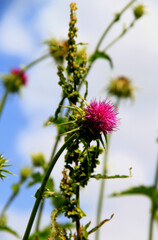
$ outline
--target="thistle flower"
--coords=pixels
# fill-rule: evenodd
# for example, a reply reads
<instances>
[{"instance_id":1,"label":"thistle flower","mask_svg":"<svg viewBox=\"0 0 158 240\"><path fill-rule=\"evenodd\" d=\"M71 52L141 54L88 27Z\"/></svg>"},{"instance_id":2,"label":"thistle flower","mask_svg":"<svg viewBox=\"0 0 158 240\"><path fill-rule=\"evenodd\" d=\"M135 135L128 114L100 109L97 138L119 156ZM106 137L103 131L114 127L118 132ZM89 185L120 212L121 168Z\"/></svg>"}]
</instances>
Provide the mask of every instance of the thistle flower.
<instances>
[{"instance_id":1,"label":"thistle flower","mask_svg":"<svg viewBox=\"0 0 158 240\"><path fill-rule=\"evenodd\" d=\"M112 103L106 100L97 102L98 101L94 100L92 101L91 101L90 105L85 108L85 122L89 129L91 129L93 134L94 134L94 138L96 138L102 133L106 135L107 133L111 133L112 131L117 130L118 122L117 113L118 115L117 111Z\"/></svg>"},{"instance_id":2,"label":"thistle flower","mask_svg":"<svg viewBox=\"0 0 158 240\"><path fill-rule=\"evenodd\" d=\"M19 76L20 80L21 78L22 85L26 85L27 83L27 78L26 73L21 71L20 69L16 68L15 68L11 70L11 74L16 75L14 76Z\"/></svg>"},{"instance_id":3,"label":"thistle flower","mask_svg":"<svg viewBox=\"0 0 158 240\"><path fill-rule=\"evenodd\" d=\"M21 69L17 68L13 68L12 70L11 68L11 71L9 75L2 75L2 79L4 84L6 88L9 92L18 92L20 90L21 86L26 85L27 83L27 77L25 73Z\"/></svg>"},{"instance_id":4,"label":"thistle flower","mask_svg":"<svg viewBox=\"0 0 158 240\"><path fill-rule=\"evenodd\" d=\"M71 116L71 120L59 125L70 125L69 131L65 132L65 134L67 133L78 132L80 136L80 138L85 140L86 142L90 142L93 140L101 139L101 133L102 133L107 136L107 133L111 133L116 130L118 126L119 120L117 117L118 113L116 108L115 107L111 102L106 100L97 102L98 101L94 100L89 104L85 101L83 102L85 102L87 106L86 108L82 108L75 105L66 107L69 109L74 112L73 113L68 115L70 115ZM72 126L73 123L73 128Z\"/></svg>"}]
</instances>

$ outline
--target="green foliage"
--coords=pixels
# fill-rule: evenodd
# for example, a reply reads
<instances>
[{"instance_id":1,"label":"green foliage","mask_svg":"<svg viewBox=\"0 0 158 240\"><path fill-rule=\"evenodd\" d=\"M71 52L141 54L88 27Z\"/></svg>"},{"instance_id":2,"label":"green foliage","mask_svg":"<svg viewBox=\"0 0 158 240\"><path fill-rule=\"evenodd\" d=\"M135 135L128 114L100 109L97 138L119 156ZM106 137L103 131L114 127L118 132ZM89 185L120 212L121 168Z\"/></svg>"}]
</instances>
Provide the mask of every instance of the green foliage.
<instances>
[{"instance_id":1,"label":"green foliage","mask_svg":"<svg viewBox=\"0 0 158 240\"><path fill-rule=\"evenodd\" d=\"M3 178L7 177L2 173L12 174L12 175L14 174L9 171L3 168L5 168L13 165L7 164L5 164L9 161L6 159L4 159L2 154L0 154L0 176L1 180L3 180Z\"/></svg>"},{"instance_id":2,"label":"green foliage","mask_svg":"<svg viewBox=\"0 0 158 240\"><path fill-rule=\"evenodd\" d=\"M96 51L93 55L92 54L88 60L91 64L92 63L97 59L104 59L108 61L110 65L111 68L113 68L113 64L112 60L109 55L104 52L98 51Z\"/></svg>"},{"instance_id":3,"label":"green foliage","mask_svg":"<svg viewBox=\"0 0 158 240\"><path fill-rule=\"evenodd\" d=\"M47 227L40 231L33 234L29 237L29 240L44 240L48 239L50 230L50 226Z\"/></svg>"},{"instance_id":4,"label":"green foliage","mask_svg":"<svg viewBox=\"0 0 158 240\"><path fill-rule=\"evenodd\" d=\"M155 186L145 186L141 185L137 187L128 188L130 189L117 193L114 193L110 196L116 196L133 195L143 195L147 197L151 200L152 204L152 208L151 211L153 212L155 220L156 218L157 220L158 212L158 191Z\"/></svg>"},{"instance_id":5,"label":"green foliage","mask_svg":"<svg viewBox=\"0 0 158 240\"><path fill-rule=\"evenodd\" d=\"M11 228L7 226L0 226L0 231L4 231L9 233L20 239L20 238L16 231L15 231Z\"/></svg>"},{"instance_id":6,"label":"green foliage","mask_svg":"<svg viewBox=\"0 0 158 240\"><path fill-rule=\"evenodd\" d=\"M113 179L124 178L128 178L132 176L128 175L130 176L126 175L117 175L119 174L111 176L110 176L99 174L95 174L91 175L91 178L95 178L96 180L103 179Z\"/></svg>"},{"instance_id":7,"label":"green foliage","mask_svg":"<svg viewBox=\"0 0 158 240\"><path fill-rule=\"evenodd\" d=\"M6 215L5 217L4 215L0 217L0 231L3 231L11 234L18 238L19 238L19 236L16 231L14 231L11 227L7 226L7 220Z\"/></svg>"},{"instance_id":8,"label":"green foliage","mask_svg":"<svg viewBox=\"0 0 158 240\"><path fill-rule=\"evenodd\" d=\"M36 172L32 174L27 186L30 187L38 183L42 183L43 180L45 176L45 174L38 172ZM49 178L47 184L46 183L46 188L47 188L52 191L54 190L54 182L52 178Z\"/></svg>"}]
</instances>

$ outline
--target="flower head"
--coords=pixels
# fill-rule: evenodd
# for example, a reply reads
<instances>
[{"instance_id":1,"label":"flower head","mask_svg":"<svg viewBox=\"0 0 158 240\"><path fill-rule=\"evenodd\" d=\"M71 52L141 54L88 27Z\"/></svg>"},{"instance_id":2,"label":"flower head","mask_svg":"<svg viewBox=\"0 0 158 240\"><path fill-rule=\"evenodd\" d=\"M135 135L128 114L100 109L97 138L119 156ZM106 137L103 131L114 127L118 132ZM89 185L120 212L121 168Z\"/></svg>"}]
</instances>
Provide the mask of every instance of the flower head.
<instances>
[{"instance_id":1,"label":"flower head","mask_svg":"<svg viewBox=\"0 0 158 240\"><path fill-rule=\"evenodd\" d=\"M11 70L11 74L14 74L12 75L18 76L19 75L20 80L21 78L22 84L22 85L26 85L27 83L27 77L24 71L23 73L19 68L15 68Z\"/></svg>"},{"instance_id":2,"label":"flower head","mask_svg":"<svg viewBox=\"0 0 158 240\"><path fill-rule=\"evenodd\" d=\"M130 80L127 77L121 76L111 80L108 86L107 90L109 95L111 95L115 96L119 98L129 98L134 99L134 92L135 88L132 84Z\"/></svg>"},{"instance_id":3,"label":"flower head","mask_svg":"<svg viewBox=\"0 0 158 240\"><path fill-rule=\"evenodd\" d=\"M86 124L92 131L95 137L96 135L96 137L101 133L106 134L109 132L111 133L112 131L117 130L118 122L117 114L118 114L116 109L113 104L106 100L97 102L98 101L95 100L91 101L90 105L85 108L85 118Z\"/></svg>"},{"instance_id":4,"label":"flower head","mask_svg":"<svg viewBox=\"0 0 158 240\"><path fill-rule=\"evenodd\" d=\"M16 93L14 92L19 92L19 90L20 90L22 86L27 84L27 77L26 73L22 70L18 68L13 68L12 70L11 68L10 74L4 75L2 75L2 80L4 85L8 91L9 92Z\"/></svg>"}]
</instances>

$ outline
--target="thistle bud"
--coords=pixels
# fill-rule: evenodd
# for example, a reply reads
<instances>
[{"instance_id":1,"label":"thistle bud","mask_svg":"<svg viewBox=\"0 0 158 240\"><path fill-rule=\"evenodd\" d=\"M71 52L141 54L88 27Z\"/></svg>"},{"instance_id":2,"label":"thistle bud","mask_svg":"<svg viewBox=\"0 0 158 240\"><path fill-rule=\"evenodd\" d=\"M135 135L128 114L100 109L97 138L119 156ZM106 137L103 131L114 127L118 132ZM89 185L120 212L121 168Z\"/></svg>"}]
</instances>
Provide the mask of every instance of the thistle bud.
<instances>
[{"instance_id":1,"label":"thistle bud","mask_svg":"<svg viewBox=\"0 0 158 240\"><path fill-rule=\"evenodd\" d=\"M21 177L21 181L23 182L30 176L32 172L30 168L29 167L25 167L21 169L20 173Z\"/></svg>"},{"instance_id":2,"label":"thistle bud","mask_svg":"<svg viewBox=\"0 0 158 240\"><path fill-rule=\"evenodd\" d=\"M116 78L111 80L109 85L108 86L107 90L109 95L113 95L119 98L132 98L133 100L134 96L134 92L133 94L134 88L134 87L131 83L131 81L127 78L123 76Z\"/></svg>"},{"instance_id":3,"label":"thistle bud","mask_svg":"<svg viewBox=\"0 0 158 240\"><path fill-rule=\"evenodd\" d=\"M30 157L32 157L32 160L33 166L38 167L43 167L45 163L45 161L44 157L42 153L37 153L39 154L34 154Z\"/></svg>"},{"instance_id":4,"label":"thistle bud","mask_svg":"<svg viewBox=\"0 0 158 240\"><path fill-rule=\"evenodd\" d=\"M61 41L57 41L55 38L51 38L53 39L47 40L45 41L46 45L47 43L49 47L49 51L51 55L57 63L63 63L64 59L65 58L67 53L68 45L66 40Z\"/></svg>"},{"instance_id":5,"label":"thistle bud","mask_svg":"<svg viewBox=\"0 0 158 240\"><path fill-rule=\"evenodd\" d=\"M133 13L135 17L135 19L138 19L142 17L145 13L145 6L143 5L139 5L135 7L134 6Z\"/></svg>"}]
</instances>

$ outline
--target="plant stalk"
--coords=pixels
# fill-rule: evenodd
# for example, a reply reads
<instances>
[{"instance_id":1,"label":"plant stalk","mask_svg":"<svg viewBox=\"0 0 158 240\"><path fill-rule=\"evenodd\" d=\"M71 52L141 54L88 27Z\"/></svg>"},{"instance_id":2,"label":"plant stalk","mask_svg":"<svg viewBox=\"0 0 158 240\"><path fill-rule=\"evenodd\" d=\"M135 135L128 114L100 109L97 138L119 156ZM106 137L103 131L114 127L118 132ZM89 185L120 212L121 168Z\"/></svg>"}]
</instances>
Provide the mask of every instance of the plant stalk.
<instances>
[{"instance_id":1,"label":"plant stalk","mask_svg":"<svg viewBox=\"0 0 158 240\"><path fill-rule=\"evenodd\" d=\"M6 102L6 100L8 96L9 93L6 89L5 92L1 101L0 106L0 117L1 117L4 106Z\"/></svg>"},{"instance_id":2,"label":"plant stalk","mask_svg":"<svg viewBox=\"0 0 158 240\"><path fill-rule=\"evenodd\" d=\"M40 224L43 211L44 203L45 203L45 199L43 199L41 203L40 208L38 213L38 217L36 225L35 232L38 232L39 230L39 228ZM54 157L57 147L61 137L60 133L58 132L57 136L56 137L56 141L53 148L52 155L50 156Z\"/></svg>"},{"instance_id":3,"label":"plant stalk","mask_svg":"<svg viewBox=\"0 0 158 240\"><path fill-rule=\"evenodd\" d=\"M62 146L59 150L54 157L52 155L51 158L50 164L48 168L44 179L42 183L40 188L39 189L35 203L31 213L27 227L25 233L23 237L23 240L28 240L28 238L30 234L31 229L36 215L40 202L41 202L43 193L48 180L51 173L58 159L62 153L72 142L76 137L76 133L74 133Z\"/></svg>"},{"instance_id":4,"label":"plant stalk","mask_svg":"<svg viewBox=\"0 0 158 240\"><path fill-rule=\"evenodd\" d=\"M98 206L97 209L97 216L96 225L100 225L99 224L101 220L101 211L103 207L104 192L106 191L104 191L105 187L105 180L103 179L102 178L101 183L99 195L98 205L96 206ZM107 174L107 165L108 155L110 142L111 136L111 134L108 134L108 143L106 149L106 154L104 156L103 170L102 174L105 175ZM95 236L95 240L99 240L100 230L99 228L96 232Z\"/></svg>"},{"instance_id":5,"label":"plant stalk","mask_svg":"<svg viewBox=\"0 0 158 240\"><path fill-rule=\"evenodd\" d=\"M76 222L76 228L77 236L77 240L81 240L80 226L80 222L79 218ZM80 198L79 194L80 196L79 191L80 191L79 186L77 186L76 191L76 197L77 203L77 207L79 207L79 196Z\"/></svg>"},{"instance_id":6,"label":"plant stalk","mask_svg":"<svg viewBox=\"0 0 158 240\"><path fill-rule=\"evenodd\" d=\"M153 228L154 220L155 212L153 207L153 203L152 205L152 208L151 213L149 227L149 240L152 240L153 238ZM157 190L158 188L158 157L157 159L157 165L156 169L155 180L154 185Z\"/></svg>"},{"instance_id":7,"label":"plant stalk","mask_svg":"<svg viewBox=\"0 0 158 240\"><path fill-rule=\"evenodd\" d=\"M44 198L41 202L39 210L38 215L36 226L35 232L39 232L39 228L42 214L44 206L45 201Z\"/></svg>"}]
</instances>

